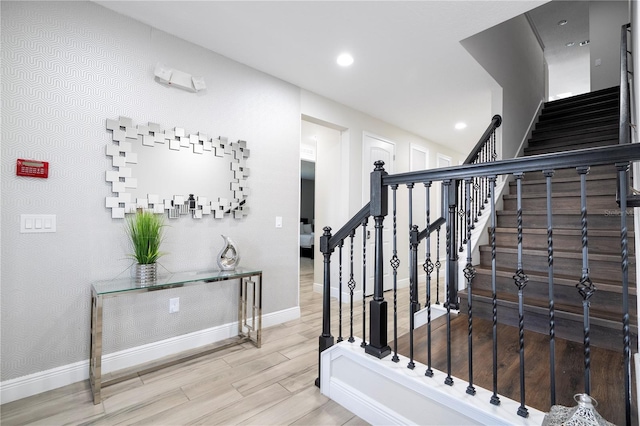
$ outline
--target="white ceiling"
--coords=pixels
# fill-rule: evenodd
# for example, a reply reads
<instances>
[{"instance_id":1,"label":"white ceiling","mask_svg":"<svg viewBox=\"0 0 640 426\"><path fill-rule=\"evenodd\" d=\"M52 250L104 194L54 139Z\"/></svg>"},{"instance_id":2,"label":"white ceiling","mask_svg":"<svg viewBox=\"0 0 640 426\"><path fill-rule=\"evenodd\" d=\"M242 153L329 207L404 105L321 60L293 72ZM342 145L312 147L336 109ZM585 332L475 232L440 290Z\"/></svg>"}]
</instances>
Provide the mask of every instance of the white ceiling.
<instances>
[{"instance_id":1,"label":"white ceiling","mask_svg":"<svg viewBox=\"0 0 640 426\"><path fill-rule=\"evenodd\" d=\"M589 39L589 1L553 1L528 12L528 13L538 34L544 46L544 54L549 68L549 94L551 100L560 98L559 94L563 97L590 92L590 45L580 46L581 42ZM567 21L565 25L557 25L562 19ZM567 43L575 43L571 46L567 46Z\"/></svg>"},{"instance_id":2,"label":"white ceiling","mask_svg":"<svg viewBox=\"0 0 640 426\"><path fill-rule=\"evenodd\" d=\"M483 133L491 118L490 77L460 45L459 41L543 4L546 0L530 1L257 1L175 1L96 1L101 5L279 78L390 123L428 139L466 152ZM356 61L349 69L336 66L336 56L343 51L349 51ZM467 129L457 132L453 125L460 120L468 123Z\"/></svg>"}]
</instances>

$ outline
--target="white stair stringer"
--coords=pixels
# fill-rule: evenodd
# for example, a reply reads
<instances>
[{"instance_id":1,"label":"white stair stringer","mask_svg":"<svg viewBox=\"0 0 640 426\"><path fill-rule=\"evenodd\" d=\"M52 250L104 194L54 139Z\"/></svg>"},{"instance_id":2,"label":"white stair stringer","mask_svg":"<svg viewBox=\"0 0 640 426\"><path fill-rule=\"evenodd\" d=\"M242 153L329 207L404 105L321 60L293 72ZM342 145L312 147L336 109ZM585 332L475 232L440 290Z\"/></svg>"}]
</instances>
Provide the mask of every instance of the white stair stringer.
<instances>
[{"instance_id":1,"label":"white stair stringer","mask_svg":"<svg viewBox=\"0 0 640 426\"><path fill-rule=\"evenodd\" d=\"M360 340L351 343L343 341L323 351L321 355L321 392L369 423L376 425L540 425L544 418L545 413L527 406L530 417L526 418L516 415L520 403L501 396L501 405L495 406L489 403L492 392L476 386L476 396L466 394L467 382L454 377L454 386L444 385L445 373L434 369L434 377L425 377L426 366L417 362L414 370L407 369L408 358L399 355L400 361L394 364L390 355L381 360L364 353L360 345Z\"/></svg>"}]
</instances>

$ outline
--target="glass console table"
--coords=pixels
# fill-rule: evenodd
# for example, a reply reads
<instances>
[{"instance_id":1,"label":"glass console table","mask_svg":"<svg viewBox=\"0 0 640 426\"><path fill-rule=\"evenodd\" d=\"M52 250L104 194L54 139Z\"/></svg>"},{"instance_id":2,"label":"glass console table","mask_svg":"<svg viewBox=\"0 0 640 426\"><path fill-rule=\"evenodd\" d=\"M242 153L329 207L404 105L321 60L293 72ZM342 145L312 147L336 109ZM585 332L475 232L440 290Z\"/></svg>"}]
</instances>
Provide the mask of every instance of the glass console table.
<instances>
[{"instance_id":1,"label":"glass console table","mask_svg":"<svg viewBox=\"0 0 640 426\"><path fill-rule=\"evenodd\" d=\"M196 285L214 285L218 282L230 280L238 280L239 288L238 327L238 339L231 343L202 351L175 358L160 364L155 364L150 368L145 368L145 372L152 371L193 358L217 351L232 345L250 341L259 348L261 344L262 314L262 271L249 268L237 268L232 271L211 270L207 271L187 272L164 275L160 275L153 285L139 286L132 277L92 283L91 334L90 361L90 382L93 394L94 404L99 404L101 400L101 388L127 379L135 376L138 372L109 380L102 381L102 340L103 318L103 302L104 298L121 297L132 294Z\"/></svg>"}]
</instances>

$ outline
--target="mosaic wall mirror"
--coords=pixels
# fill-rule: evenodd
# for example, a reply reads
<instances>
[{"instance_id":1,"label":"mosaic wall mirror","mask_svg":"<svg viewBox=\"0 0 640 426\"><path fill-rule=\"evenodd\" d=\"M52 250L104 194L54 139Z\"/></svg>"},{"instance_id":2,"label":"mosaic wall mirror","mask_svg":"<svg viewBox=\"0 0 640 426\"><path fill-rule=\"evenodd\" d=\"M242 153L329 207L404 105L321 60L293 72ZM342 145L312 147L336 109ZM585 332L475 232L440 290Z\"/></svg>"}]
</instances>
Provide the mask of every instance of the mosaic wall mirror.
<instances>
[{"instance_id":1,"label":"mosaic wall mirror","mask_svg":"<svg viewBox=\"0 0 640 426\"><path fill-rule=\"evenodd\" d=\"M189 133L183 128L163 129L159 124L153 123L134 125L133 120L124 116L117 119L106 119L106 129L112 133L112 143L106 147L106 155L111 158L113 169L106 171L106 181L111 183L114 196L106 197L106 207L111 209L112 218L124 218L127 213L134 213L139 209L150 210L156 213L167 213L169 218L188 216L197 219L208 217L219 219L229 215L239 219L247 215L249 209L246 203L249 192L247 181L250 171L245 165L250 153L245 141L232 142L223 137L214 138L201 132Z\"/></svg>"}]
</instances>

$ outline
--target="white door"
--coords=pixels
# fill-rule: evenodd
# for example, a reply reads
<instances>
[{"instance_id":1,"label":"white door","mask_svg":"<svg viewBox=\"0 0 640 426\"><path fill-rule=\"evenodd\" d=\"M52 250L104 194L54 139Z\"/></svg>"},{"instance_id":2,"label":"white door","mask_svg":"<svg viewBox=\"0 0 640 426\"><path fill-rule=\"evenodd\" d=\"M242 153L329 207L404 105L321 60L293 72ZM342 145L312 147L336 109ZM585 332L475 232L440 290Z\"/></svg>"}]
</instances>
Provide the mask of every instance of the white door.
<instances>
[{"instance_id":1,"label":"white door","mask_svg":"<svg viewBox=\"0 0 640 426\"><path fill-rule=\"evenodd\" d=\"M380 160L385 162L384 169L390 174L394 173L395 151L395 143L380 138L364 132L363 139L363 205L370 201L370 174L374 168L374 163ZM392 252L392 205L391 190L389 190L389 215L385 217L383 231L383 291L392 289L393 285L392 280L392 270L390 263ZM367 225L368 237L366 246L367 270L367 275L366 284L364 290L366 295L372 295L374 291L375 228L374 219L370 217Z\"/></svg>"}]
</instances>

